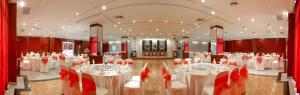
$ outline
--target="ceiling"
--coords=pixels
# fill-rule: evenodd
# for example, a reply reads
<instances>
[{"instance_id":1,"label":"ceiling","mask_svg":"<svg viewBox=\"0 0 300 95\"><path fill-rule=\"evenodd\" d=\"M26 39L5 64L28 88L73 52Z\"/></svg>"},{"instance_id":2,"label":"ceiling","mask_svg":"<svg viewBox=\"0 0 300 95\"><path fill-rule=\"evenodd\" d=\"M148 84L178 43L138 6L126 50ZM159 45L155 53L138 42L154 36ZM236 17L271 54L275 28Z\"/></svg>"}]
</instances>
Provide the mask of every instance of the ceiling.
<instances>
[{"instance_id":1,"label":"ceiling","mask_svg":"<svg viewBox=\"0 0 300 95\"><path fill-rule=\"evenodd\" d=\"M18 23L18 36L36 36L64 38L82 40L88 40L89 36L89 25L95 23L103 24L104 38L106 40L120 40L121 36L126 35L130 38L137 37L169 38L187 36L188 36L193 40L209 41L210 26L215 25L222 25L224 28L223 32L225 40L260 38L283 38L287 36L287 27L288 23L286 14L292 7L292 0L203 0L185 0L23 0L25 3L25 7L30 7L30 14L23 14L24 8L19 6L17 15ZM229 5L233 1L240 3L236 6ZM123 19L115 18L117 16L125 17ZM106 10L102 10L102 6L106 6ZM282 17L282 19L278 21L278 17ZM211 14L213 10L215 14ZM196 20L200 18L200 22Z\"/></svg>"}]
</instances>

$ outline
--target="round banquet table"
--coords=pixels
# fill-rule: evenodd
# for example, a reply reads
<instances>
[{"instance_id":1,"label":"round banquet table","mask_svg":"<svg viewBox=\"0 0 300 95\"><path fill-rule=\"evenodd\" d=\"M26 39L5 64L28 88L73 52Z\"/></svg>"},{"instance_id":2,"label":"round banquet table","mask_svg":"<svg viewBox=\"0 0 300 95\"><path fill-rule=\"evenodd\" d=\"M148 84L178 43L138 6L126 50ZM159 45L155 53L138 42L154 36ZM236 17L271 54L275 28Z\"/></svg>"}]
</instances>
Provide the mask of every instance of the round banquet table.
<instances>
[{"instance_id":1,"label":"round banquet table","mask_svg":"<svg viewBox=\"0 0 300 95\"><path fill-rule=\"evenodd\" d=\"M212 85L214 82L214 80L218 72L225 71L228 69L226 65L215 64L207 63L203 63L199 64L188 64L191 66L187 66L187 69L186 66L180 66L175 68L175 72L177 73L177 77L180 81L188 83L189 89L189 95L201 95L203 88L206 86ZM220 69L217 69L218 68Z\"/></svg>"},{"instance_id":2,"label":"round banquet table","mask_svg":"<svg viewBox=\"0 0 300 95\"><path fill-rule=\"evenodd\" d=\"M108 64L109 65L100 64L94 64L92 65L86 65L81 67L81 69L83 73L87 73L93 76L94 80L96 81L97 87L104 88L108 90L108 95L121 95L123 90L124 84L130 80L132 75L132 70L128 65L124 66L126 65ZM117 69L121 68L120 69L120 70Z\"/></svg>"}]
</instances>

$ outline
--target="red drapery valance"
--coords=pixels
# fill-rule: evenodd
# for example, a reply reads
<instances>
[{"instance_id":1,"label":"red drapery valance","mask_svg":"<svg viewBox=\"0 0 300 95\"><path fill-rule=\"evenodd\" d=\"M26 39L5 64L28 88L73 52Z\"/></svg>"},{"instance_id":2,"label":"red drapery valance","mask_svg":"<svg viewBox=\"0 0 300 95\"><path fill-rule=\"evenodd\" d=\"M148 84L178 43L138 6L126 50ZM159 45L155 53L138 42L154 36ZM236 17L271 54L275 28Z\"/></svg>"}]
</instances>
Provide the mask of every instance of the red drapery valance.
<instances>
[{"instance_id":1,"label":"red drapery valance","mask_svg":"<svg viewBox=\"0 0 300 95\"><path fill-rule=\"evenodd\" d=\"M7 86L8 81L7 74L8 70L7 72L8 56L8 0L0 0L0 32L0 95L4 95L5 89Z\"/></svg>"}]
</instances>

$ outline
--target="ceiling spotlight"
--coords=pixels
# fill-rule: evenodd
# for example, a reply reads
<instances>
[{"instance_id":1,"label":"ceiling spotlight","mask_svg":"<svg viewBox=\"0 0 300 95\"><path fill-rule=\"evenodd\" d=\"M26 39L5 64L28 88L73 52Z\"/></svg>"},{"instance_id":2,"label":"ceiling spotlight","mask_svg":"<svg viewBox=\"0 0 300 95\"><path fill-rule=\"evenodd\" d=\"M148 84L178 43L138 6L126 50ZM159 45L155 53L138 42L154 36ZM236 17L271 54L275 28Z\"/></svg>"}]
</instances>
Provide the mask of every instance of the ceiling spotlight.
<instances>
[{"instance_id":1,"label":"ceiling spotlight","mask_svg":"<svg viewBox=\"0 0 300 95\"><path fill-rule=\"evenodd\" d=\"M236 19L239 21L242 19L240 18Z\"/></svg>"},{"instance_id":2,"label":"ceiling spotlight","mask_svg":"<svg viewBox=\"0 0 300 95\"><path fill-rule=\"evenodd\" d=\"M102 7L102 10L106 10L106 6L104 4Z\"/></svg>"},{"instance_id":3,"label":"ceiling spotlight","mask_svg":"<svg viewBox=\"0 0 300 95\"><path fill-rule=\"evenodd\" d=\"M80 13L78 12L76 12L77 17Z\"/></svg>"},{"instance_id":4,"label":"ceiling spotlight","mask_svg":"<svg viewBox=\"0 0 300 95\"><path fill-rule=\"evenodd\" d=\"M157 29L156 27L155 31L159 31L158 27Z\"/></svg>"},{"instance_id":5,"label":"ceiling spotlight","mask_svg":"<svg viewBox=\"0 0 300 95\"><path fill-rule=\"evenodd\" d=\"M124 31L125 34L127 31Z\"/></svg>"},{"instance_id":6,"label":"ceiling spotlight","mask_svg":"<svg viewBox=\"0 0 300 95\"><path fill-rule=\"evenodd\" d=\"M124 29L120 28L121 31Z\"/></svg>"},{"instance_id":7,"label":"ceiling spotlight","mask_svg":"<svg viewBox=\"0 0 300 95\"><path fill-rule=\"evenodd\" d=\"M183 21L180 21L180 24L183 24Z\"/></svg>"},{"instance_id":8,"label":"ceiling spotlight","mask_svg":"<svg viewBox=\"0 0 300 95\"><path fill-rule=\"evenodd\" d=\"M182 29L181 31L184 32L186 30Z\"/></svg>"},{"instance_id":9,"label":"ceiling spotlight","mask_svg":"<svg viewBox=\"0 0 300 95\"><path fill-rule=\"evenodd\" d=\"M163 21L166 23L169 21L167 20Z\"/></svg>"},{"instance_id":10,"label":"ceiling spotlight","mask_svg":"<svg viewBox=\"0 0 300 95\"><path fill-rule=\"evenodd\" d=\"M216 12L215 11L211 11L211 14L214 15L215 15Z\"/></svg>"},{"instance_id":11,"label":"ceiling spotlight","mask_svg":"<svg viewBox=\"0 0 300 95\"><path fill-rule=\"evenodd\" d=\"M63 29L65 29L65 26L62 26Z\"/></svg>"},{"instance_id":12,"label":"ceiling spotlight","mask_svg":"<svg viewBox=\"0 0 300 95\"><path fill-rule=\"evenodd\" d=\"M121 24L120 20L118 23L119 24Z\"/></svg>"},{"instance_id":13,"label":"ceiling spotlight","mask_svg":"<svg viewBox=\"0 0 300 95\"><path fill-rule=\"evenodd\" d=\"M26 26L26 23L24 22L21 24L24 26Z\"/></svg>"},{"instance_id":14,"label":"ceiling spotlight","mask_svg":"<svg viewBox=\"0 0 300 95\"><path fill-rule=\"evenodd\" d=\"M37 26L37 23L35 23L34 26Z\"/></svg>"},{"instance_id":15,"label":"ceiling spotlight","mask_svg":"<svg viewBox=\"0 0 300 95\"><path fill-rule=\"evenodd\" d=\"M152 19L149 19L149 22L152 22Z\"/></svg>"},{"instance_id":16,"label":"ceiling spotlight","mask_svg":"<svg viewBox=\"0 0 300 95\"><path fill-rule=\"evenodd\" d=\"M116 23L115 25L114 23L114 27L117 27Z\"/></svg>"},{"instance_id":17,"label":"ceiling spotlight","mask_svg":"<svg viewBox=\"0 0 300 95\"><path fill-rule=\"evenodd\" d=\"M203 3L207 0L201 0L202 4Z\"/></svg>"},{"instance_id":18,"label":"ceiling spotlight","mask_svg":"<svg viewBox=\"0 0 300 95\"><path fill-rule=\"evenodd\" d=\"M193 24L196 26L199 24L195 23Z\"/></svg>"},{"instance_id":19,"label":"ceiling spotlight","mask_svg":"<svg viewBox=\"0 0 300 95\"><path fill-rule=\"evenodd\" d=\"M251 21L254 22L256 20L253 18L251 18Z\"/></svg>"},{"instance_id":20,"label":"ceiling spotlight","mask_svg":"<svg viewBox=\"0 0 300 95\"><path fill-rule=\"evenodd\" d=\"M280 26L281 31L283 28L283 26Z\"/></svg>"},{"instance_id":21,"label":"ceiling spotlight","mask_svg":"<svg viewBox=\"0 0 300 95\"><path fill-rule=\"evenodd\" d=\"M131 22L136 23L136 21L134 20Z\"/></svg>"},{"instance_id":22,"label":"ceiling spotlight","mask_svg":"<svg viewBox=\"0 0 300 95\"><path fill-rule=\"evenodd\" d=\"M19 2L19 5L20 7L24 7L26 3L22 0Z\"/></svg>"}]
</instances>

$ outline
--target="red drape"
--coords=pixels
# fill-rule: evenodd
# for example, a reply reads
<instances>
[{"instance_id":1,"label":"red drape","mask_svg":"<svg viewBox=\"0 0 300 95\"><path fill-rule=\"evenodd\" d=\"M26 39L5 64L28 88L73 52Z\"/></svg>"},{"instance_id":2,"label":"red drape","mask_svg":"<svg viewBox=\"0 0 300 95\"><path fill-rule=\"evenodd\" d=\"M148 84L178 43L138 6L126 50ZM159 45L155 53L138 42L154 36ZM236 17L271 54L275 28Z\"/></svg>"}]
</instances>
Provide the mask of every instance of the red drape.
<instances>
[{"instance_id":1,"label":"red drape","mask_svg":"<svg viewBox=\"0 0 300 95\"><path fill-rule=\"evenodd\" d=\"M300 48L299 50L300 46L300 16L299 18L300 14L300 5L299 0L297 0L297 2L295 8L295 29L294 44L294 54L295 52L294 57L294 71L293 76L296 82L297 92L300 92L300 69L298 69L300 65Z\"/></svg>"},{"instance_id":2,"label":"red drape","mask_svg":"<svg viewBox=\"0 0 300 95\"><path fill-rule=\"evenodd\" d=\"M90 37L90 53L93 54L97 55L98 47L98 39L95 35L95 37Z\"/></svg>"},{"instance_id":3,"label":"red drape","mask_svg":"<svg viewBox=\"0 0 300 95\"><path fill-rule=\"evenodd\" d=\"M8 0L0 0L0 32L0 95L4 95L5 90L8 82L7 72L8 56Z\"/></svg>"}]
</instances>

